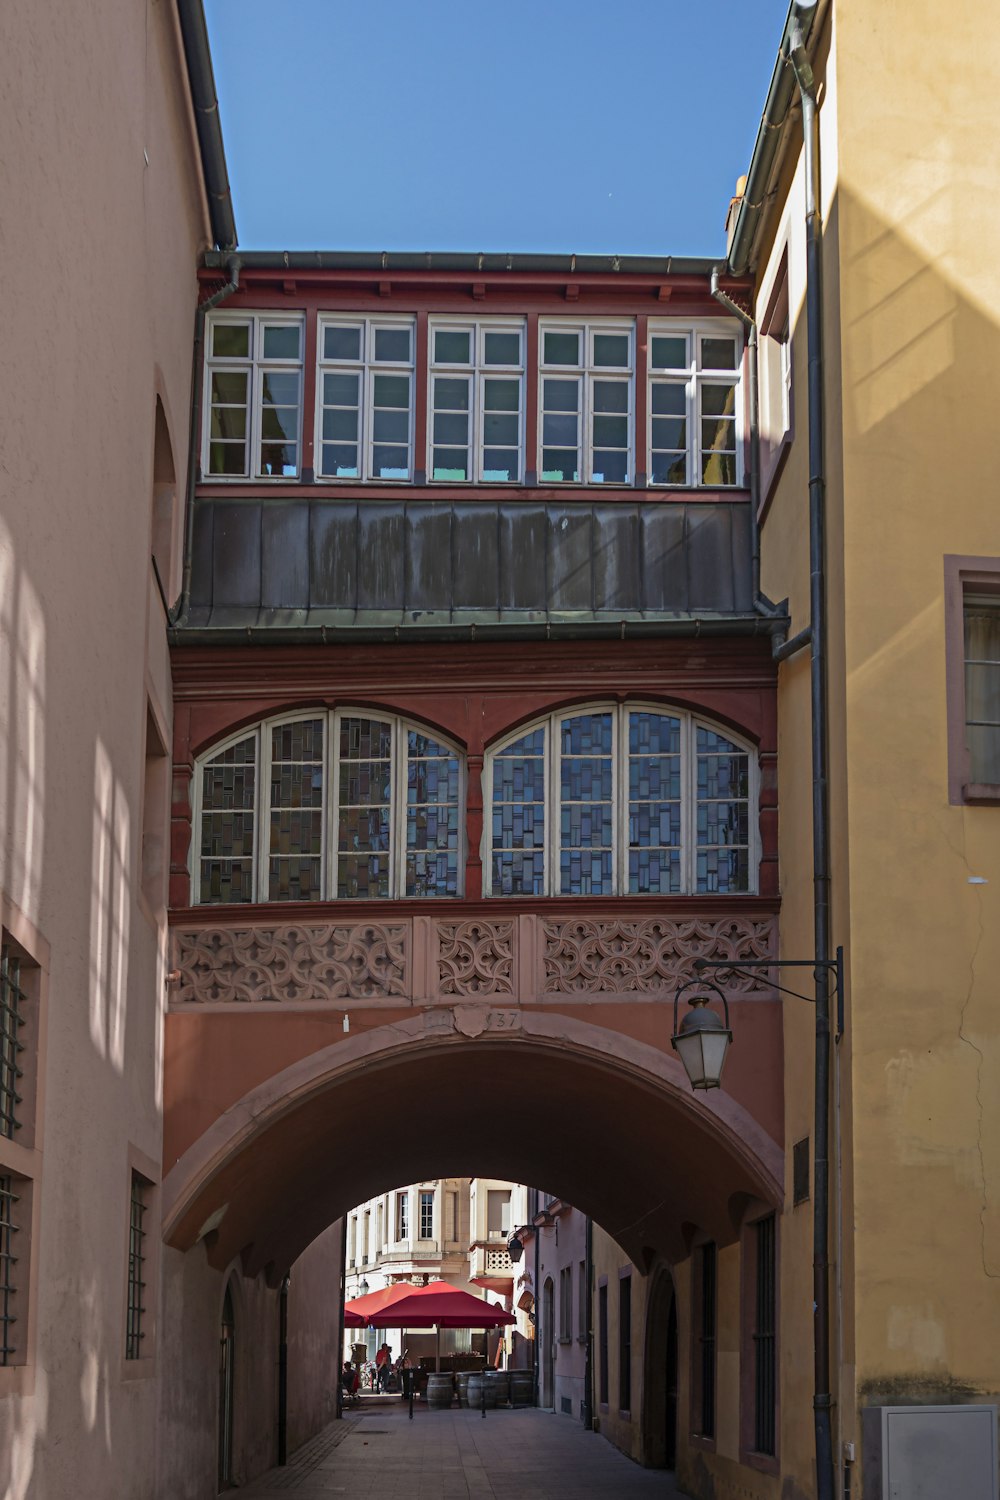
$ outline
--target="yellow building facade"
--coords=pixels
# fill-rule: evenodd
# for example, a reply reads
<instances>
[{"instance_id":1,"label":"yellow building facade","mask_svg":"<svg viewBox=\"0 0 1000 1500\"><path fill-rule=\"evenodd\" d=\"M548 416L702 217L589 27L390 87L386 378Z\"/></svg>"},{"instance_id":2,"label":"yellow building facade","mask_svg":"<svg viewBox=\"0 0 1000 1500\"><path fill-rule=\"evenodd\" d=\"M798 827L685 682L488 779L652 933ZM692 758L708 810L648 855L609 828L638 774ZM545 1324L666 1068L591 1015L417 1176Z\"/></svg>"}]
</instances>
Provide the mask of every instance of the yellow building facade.
<instances>
[{"instance_id":1,"label":"yellow building facade","mask_svg":"<svg viewBox=\"0 0 1000 1500\"><path fill-rule=\"evenodd\" d=\"M992 253L999 213L987 148L1000 80L1000 26L973 7L839 1L790 9L786 45L798 23L817 85L822 243L832 942L845 948L847 1006L844 1037L832 1048L830 1246L832 1421L837 1492L877 1496L883 1482L877 1423L861 1421L864 1408L995 1404L1000 1383L997 1329L1000 1210L993 1173L1000 1164L1000 1036L995 979L1000 953L1000 763L994 659L1000 604L1000 518L994 496L1000 441L994 408L1000 281ZM769 201L756 212L743 254L755 275L755 312L761 342L761 548L763 593L789 604L793 633L809 624L809 421L805 175L801 110L796 89L771 174ZM813 954L809 647L784 662L779 675L781 946L785 959ZM811 1382L811 1211L794 1201L789 1150L786 1210L780 1227L782 1384L788 1396ZM809 1005L785 1001L786 1141L813 1135L813 1018ZM781 1474L805 1495L814 1493L812 1435L798 1400L782 1402Z\"/></svg>"},{"instance_id":2,"label":"yellow building facade","mask_svg":"<svg viewBox=\"0 0 1000 1500\"><path fill-rule=\"evenodd\" d=\"M996 1494L996 1405L1000 1388L1000 1192L1000 1006L1000 649L1000 515L995 496L1000 444L995 392L1000 340L1000 275L993 249L1000 216L990 144L1000 86L1000 25L977 6L823 1L791 5L748 184L731 206L728 270L753 275L760 376L760 583L764 601L787 601L790 639L810 627L810 421L810 359L821 354L823 488L829 777L830 951L844 947L845 1029L830 1045L829 1138L830 1468L818 1478L813 1426L814 1006L784 1000L786 1202L777 1224L779 1384L774 1455L753 1454L753 1285L742 1241L718 1251L713 1318L714 1418L711 1440L700 1436L698 1247L671 1271L677 1304L677 1476L686 1493L721 1500L911 1496L915 1453L935 1494L982 1500ZM815 956L811 655L809 642L786 652L779 671L780 945L784 961ZM609 1400L595 1418L605 1435L641 1461L660 1407L645 1390L619 1411L618 1246L596 1234L594 1275L612 1288L608 1317ZM822 286L808 265L807 180L801 94L789 56L799 45L798 70L816 98ZM644 1330L656 1273L633 1277L632 1324ZM778 975L791 988L812 995L809 968ZM823 335L809 347L809 295L816 295ZM634 1349L633 1388L651 1380L651 1362ZM733 1206L750 1224L754 1205Z\"/></svg>"}]
</instances>

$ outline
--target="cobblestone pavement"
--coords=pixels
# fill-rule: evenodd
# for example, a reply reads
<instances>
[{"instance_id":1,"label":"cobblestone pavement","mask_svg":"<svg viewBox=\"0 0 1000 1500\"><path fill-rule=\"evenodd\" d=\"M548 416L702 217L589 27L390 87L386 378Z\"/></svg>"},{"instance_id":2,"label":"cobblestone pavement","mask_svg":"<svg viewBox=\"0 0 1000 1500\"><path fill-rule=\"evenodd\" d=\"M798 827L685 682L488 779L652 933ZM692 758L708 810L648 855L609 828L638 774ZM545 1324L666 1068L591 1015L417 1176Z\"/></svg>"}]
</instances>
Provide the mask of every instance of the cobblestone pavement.
<instances>
[{"instance_id":1,"label":"cobblestone pavement","mask_svg":"<svg viewBox=\"0 0 1000 1500\"><path fill-rule=\"evenodd\" d=\"M571 1418L533 1409L491 1411L484 1420L478 1411L417 1409L412 1423L402 1402L396 1408L382 1407L348 1415L331 1425L292 1457L287 1468L273 1470L243 1492L255 1500L275 1500L290 1490L308 1498L341 1495L352 1497L401 1496L408 1500L511 1500L575 1500L579 1497L625 1500L632 1496L681 1497L669 1475L635 1465L600 1436L586 1432Z\"/></svg>"}]
</instances>

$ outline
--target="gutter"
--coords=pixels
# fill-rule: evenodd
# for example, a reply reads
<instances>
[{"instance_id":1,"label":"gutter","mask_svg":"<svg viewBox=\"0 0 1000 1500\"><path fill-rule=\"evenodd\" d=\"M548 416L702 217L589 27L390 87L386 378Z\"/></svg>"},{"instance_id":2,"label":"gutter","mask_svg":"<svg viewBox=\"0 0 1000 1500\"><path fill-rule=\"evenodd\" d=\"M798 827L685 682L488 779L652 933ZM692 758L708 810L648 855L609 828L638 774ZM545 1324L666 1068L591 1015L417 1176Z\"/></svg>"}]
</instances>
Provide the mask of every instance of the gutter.
<instances>
[{"instance_id":1,"label":"gutter","mask_svg":"<svg viewBox=\"0 0 1000 1500\"><path fill-rule=\"evenodd\" d=\"M797 101L798 92L793 70L786 64L792 37L798 33L803 48L807 47L830 0L791 0L752 156L743 197L738 211L728 255L729 273L735 276L743 276L751 269L757 235L776 188L779 151L790 110Z\"/></svg>"},{"instance_id":2,"label":"gutter","mask_svg":"<svg viewBox=\"0 0 1000 1500\"><path fill-rule=\"evenodd\" d=\"M604 275L616 273L656 277L685 276L704 278L710 274L715 260L702 257L670 257L625 255L512 253L508 252L356 251L332 250L324 251L250 251L242 258L246 269L301 271L371 270L385 272L417 271L498 273L547 272L556 275ZM225 261L225 249L206 252L202 262L207 269L220 269ZM188 5L199 4L199 0L187 0Z\"/></svg>"},{"instance_id":3,"label":"gutter","mask_svg":"<svg viewBox=\"0 0 1000 1500\"><path fill-rule=\"evenodd\" d=\"M722 616L645 621L500 623L492 624L451 622L439 625L402 624L377 626L349 625L327 626L185 626L181 606L186 606L190 585L190 551L188 547L185 564L186 590L166 634L171 647L322 645L419 641L484 643L507 640L545 640L731 637L769 636L783 640L788 622L785 614Z\"/></svg>"},{"instance_id":4,"label":"gutter","mask_svg":"<svg viewBox=\"0 0 1000 1500\"><path fill-rule=\"evenodd\" d=\"M177 4L200 151L203 175L214 242L224 253L233 250L238 243L236 226L226 163L207 27L202 0L177 0Z\"/></svg>"}]
</instances>

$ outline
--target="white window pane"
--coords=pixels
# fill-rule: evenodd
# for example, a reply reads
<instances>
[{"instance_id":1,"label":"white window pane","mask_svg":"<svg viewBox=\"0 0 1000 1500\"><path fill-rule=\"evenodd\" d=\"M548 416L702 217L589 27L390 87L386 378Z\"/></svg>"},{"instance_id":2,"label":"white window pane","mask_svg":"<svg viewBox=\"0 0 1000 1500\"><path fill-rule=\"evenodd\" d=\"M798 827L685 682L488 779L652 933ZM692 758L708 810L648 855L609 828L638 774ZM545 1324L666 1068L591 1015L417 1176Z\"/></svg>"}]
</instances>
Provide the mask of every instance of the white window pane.
<instances>
[{"instance_id":1,"label":"white window pane","mask_svg":"<svg viewBox=\"0 0 1000 1500\"><path fill-rule=\"evenodd\" d=\"M250 354L250 322L241 323L217 323L213 325L212 351L213 357L228 358L248 358Z\"/></svg>"},{"instance_id":2,"label":"white window pane","mask_svg":"<svg viewBox=\"0 0 1000 1500\"><path fill-rule=\"evenodd\" d=\"M362 331L360 326L346 326L336 325L325 327L324 333L323 357L327 360L339 362L358 362L361 356L361 339Z\"/></svg>"},{"instance_id":3,"label":"white window pane","mask_svg":"<svg viewBox=\"0 0 1000 1500\"><path fill-rule=\"evenodd\" d=\"M411 333L409 329L389 329L376 326L374 334L374 360L380 362L409 363L411 358Z\"/></svg>"},{"instance_id":4,"label":"white window pane","mask_svg":"<svg viewBox=\"0 0 1000 1500\"><path fill-rule=\"evenodd\" d=\"M434 336L434 363L467 364L471 363L471 332L466 330L437 329Z\"/></svg>"},{"instance_id":5,"label":"white window pane","mask_svg":"<svg viewBox=\"0 0 1000 1500\"><path fill-rule=\"evenodd\" d=\"M543 336L543 363L547 365L579 366L580 362L580 333L545 330Z\"/></svg>"},{"instance_id":6,"label":"white window pane","mask_svg":"<svg viewBox=\"0 0 1000 1500\"><path fill-rule=\"evenodd\" d=\"M300 356L300 327L296 325L287 325L283 324L269 325L265 324L263 332L263 346L262 357L266 359L282 359L297 360Z\"/></svg>"},{"instance_id":7,"label":"white window pane","mask_svg":"<svg viewBox=\"0 0 1000 1500\"><path fill-rule=\"evenodd\" d=\"M499 365L514 366L520 364L520 332L485 331L484 340L484 363L490 365Z\"/></svg>"}]
</instances>

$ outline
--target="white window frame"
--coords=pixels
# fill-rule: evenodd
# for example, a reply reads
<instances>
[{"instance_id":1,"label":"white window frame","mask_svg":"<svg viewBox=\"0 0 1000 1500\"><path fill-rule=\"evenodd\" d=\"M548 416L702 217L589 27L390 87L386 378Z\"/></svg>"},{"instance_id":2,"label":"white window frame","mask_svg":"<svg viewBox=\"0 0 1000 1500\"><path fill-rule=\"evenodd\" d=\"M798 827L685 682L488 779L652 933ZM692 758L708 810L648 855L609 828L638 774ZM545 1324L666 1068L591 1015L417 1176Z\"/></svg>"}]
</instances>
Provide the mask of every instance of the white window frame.
<instances>
[{"instance_id":1,"label":"white window frame","mask_svg":"<svg viewBox=\"0 0 1000 1500\"><path fill-rule=\"evenodd\" d=\"M305 321L303 314L265 311L212 312L206 321L203 384L201 469L203 482L227 484L247 482L292 483L301 479L302 465ZM216 373L248 373L248 402L243 473L239 475L210 473L212 373ZM263 376L272 373L297 372L299 380L295 442L298 461L294 475L268 475L261 472ZM265 358L256 351L263 348L263 329L265 325L297 328L299 332L299 356L296 360ZM250 324L250 354L246 357L216 356L212 353L215 327Z\"/></svg>"},{"instance_id":2,"label":"white window frame","mask_svg":"<svg viewBox=\"0 0 1000 1500\"><path fill-rule=\"evenodd\" d=\"M432 1241L436 1238L434 1234L435 1204L436 1195L433 1189L420 1188L418 1192L418 1238L422 1241ZM424 1216L425 1198L430 1198L430 1220L428 1232L424 1234Z\"/></svg>"},{"instance_id":3,"label":"white window frame","mask_svg":"<svg viewBox=\"0 0 1000 1500\"><path fill-rule=\"evenodd\" d=\"M464 318L457 316L433 316L428 321L427 439L426 470L429 484L484 484L501 487L523 483L525 467L525 419L527 330L525 317ZM434 383L436 375L446 378L468 377L471 386L469 451L471 472L467 479L434 478L433 456L434 446ZM518 463L516 476L511 481L485 478L485 381L490 378L511 379L516 377L519 385L517 450ZM435 360L435 334L439 332L470 332L471 362L453 363ZM485 364L485 338L488 333L518 334L520 357L518 365Z\"/></svg>"},{"instance_id":4,"label":"white window frame","mask_svg":"<svg viewBox=\"0 0 1000 1500\"><path fill-rule=\"evenodd\" d=\"M334 484L373 483L383 485L412 484L414 479L414 422L416 387L416 319L411 316L371 316L341 312L319 315L317 334L317 366L314 447L317 481ZM356 477L327 474L323 468L323 450L324 376L328 373L357 373L360 377L358 451L359 455L359 473ZM385 477L373 473L374 427L374 379L379 375L408 375L410 383L407 447L407 478ZM327 360L324 356L325 332L329 327L361 328L361 355L357 361ZM406 331L410 337L410 358L408 363L397 361L375 361L376 334L377 330Z\"/></svg>"},{"instance_id":5,"label":"white window frame","mask_svg":"<svg viewBox=\"0 0 1000 1500\"><path fill-rule=\"evenodd\" d=\"M646 397L647 431L645 466L649 488L670 490L686 488L733 491L745 486L743 372L745 348L741 325L734 318L706 319L680 322L650 318L647 331L649 357L647 367ZM735 389L734 406L734 430L736 477L734 485L703 485L700 479L702 390L707 385L733 385ZM653 388L657 385L683 385L685 391L686 447L686 477L683 484L668 484L653 480ZM653 369L653 338L686 338L687 344L687 364L675 370ZM736 365L731 371L703 368L701 352L704 339L733 338L736 344Z\"/></svg>"},{"instance_id":6,"label":"white window frame","mask_svg":"<svg viewBox=\"0 0 1000 1500\"><path fill-rule=\"evenodd\" d=\"M636 467L635 435L636 395L636 339L634 318L589 320L541 318L538 331L538 357L539 363L537 425L538 438L537 469L539 483L545 485L597 484L601 489L634 487ZM543 479L544 423L544 383L546 379L578 380L581 391L579 412L580 424L580 480ZM594 383L600 379L628 385L628 424L627 477L625 481L594 480L594 445L593 441ZM580 334L581 363L574 365L545 364L545 332ZM597 366L594 362L594 338L602 334L628 335L629 366Z\"/></svg>"},{"instance_id":7,"label":"white window frame","mask_svg":"<svg viewBox=\"0 0 1000 1500\"><path fill-rule=\"evenodd\" d=\"M465 860L466 759L463 748L433 727L382 709L345 705L334 710L321 707L301 708L259 721L212 745L197 758L195 765L191 845L188 860L192 905L245 905L249 903L200 902L201 862L200 848L204 769L225 750L255 736L255 776L253 886L255 904L280 906L288 903L269 899L269 839L271 807L263 808L263 788L270 789L272 764L271 731L283 725L313 718L324 720L323 738L324 801L320 812L324 834L320 854L320 900L350 903L366 900L446 900L444 896L406 896L407 736L411 729L428 736L453 753L459 761L457 877L455 899L463 895ZM388 859L390 867L390 894L382 897L339 897L337 892L339 796L330 794L340 784L339 728L343 718L364 718L392 724L392 794Z\"/></svg>"},{"instance_id":8,"label":"white window frame","mask_svg":"<svg viewBox=\"0 0 1000 1500\"><path fill-rule=\"evenodd\" d=\"M697 891L697 729L702 728L720 734L748 756L748 890L731 895L754 895L758 890L760 857L759 810L759 764L756 746L727 726L679 707L665 703L600 701L568 706L523 724L488 748L483 767L483 835L481 845L484 895L501 899L525 899L519 893L509 897L493 892L493 765L503 750L539 728L545 728L544 896L563 896L559 888L559 863L561 818L559 725L567 719L609 713L613 715L612 784L612 887L605 896L627 896L651 901L673 895L697 896L714 894ZM680 891L673 893L628 891L629 805L627 777L622 774L629 757L629 715L642 712L678 718L681 722L681 780Z\"/></svg>"},{"instance_id":9,"label":"white window frame","mask_svg":"<svg viewBox=\"0 0 1000 1500\"><path fill-rule=\"evenodd\" d=\"M411 1222L410 1217L410 1197L409 1190L398 1190L395 1195L395 1244L407 1243L410 1239Z\"/></svg>"}]
</instances>

